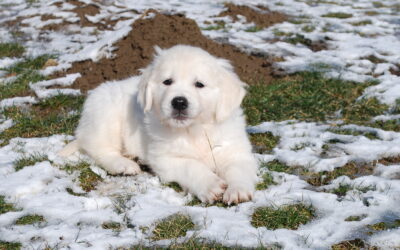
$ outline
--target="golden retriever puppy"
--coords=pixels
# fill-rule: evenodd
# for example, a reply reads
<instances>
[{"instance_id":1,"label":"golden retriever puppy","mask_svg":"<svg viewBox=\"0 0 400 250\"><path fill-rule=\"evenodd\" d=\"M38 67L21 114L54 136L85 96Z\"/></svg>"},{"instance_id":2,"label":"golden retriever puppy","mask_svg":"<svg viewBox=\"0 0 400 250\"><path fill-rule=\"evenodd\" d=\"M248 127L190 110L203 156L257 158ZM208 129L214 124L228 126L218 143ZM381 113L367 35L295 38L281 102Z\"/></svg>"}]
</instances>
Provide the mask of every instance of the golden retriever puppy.
<instances>
[{"instance_id":1,"label":"golden retriever puppy","mask_svg":"<svg viewBox=\"0 0 400 250\"><path fill-rule=\"evenodd\" d=\"M220 199L229 204L251 200L255 188L257 163L251 151L251 146L245 130L245 120L240 105L245 93L245 84L240 80L227 60L216 58L200 48L184 45L179 45L163 50L156 48L156 54L152 63L142 71L142 75L121 81L104 83L90 93L84 105L82 116L76 131L76 140L65 147L59 154L68 155L79 149L91 156L110 174L122 174L133 175L141 172L137 163L123 156L137 157L150 166L163 182L176 182L204 202L212 203Z\"/></svg>"}]
</instances>

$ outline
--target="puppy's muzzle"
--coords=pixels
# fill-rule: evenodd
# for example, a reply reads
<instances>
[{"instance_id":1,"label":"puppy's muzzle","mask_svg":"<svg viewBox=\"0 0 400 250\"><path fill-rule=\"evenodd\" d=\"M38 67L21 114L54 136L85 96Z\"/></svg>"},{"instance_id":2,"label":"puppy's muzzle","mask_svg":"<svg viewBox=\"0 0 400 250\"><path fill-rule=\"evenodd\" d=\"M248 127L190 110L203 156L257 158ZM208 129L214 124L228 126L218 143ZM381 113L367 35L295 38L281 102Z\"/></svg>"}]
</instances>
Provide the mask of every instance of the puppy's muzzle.
<instances>
[{"instance_id":1,"label":"puppy's muzzle","mask_svg":"<svg viewBox=\"0 0 400 250\"><path fill-rule=\"evenodd\" d=\"M181 96L177 97L174 97L171 102L172 107L176 110L181 112L187 109L189 104L187 99L185 97Z\"/></svg>"}]
</instances>

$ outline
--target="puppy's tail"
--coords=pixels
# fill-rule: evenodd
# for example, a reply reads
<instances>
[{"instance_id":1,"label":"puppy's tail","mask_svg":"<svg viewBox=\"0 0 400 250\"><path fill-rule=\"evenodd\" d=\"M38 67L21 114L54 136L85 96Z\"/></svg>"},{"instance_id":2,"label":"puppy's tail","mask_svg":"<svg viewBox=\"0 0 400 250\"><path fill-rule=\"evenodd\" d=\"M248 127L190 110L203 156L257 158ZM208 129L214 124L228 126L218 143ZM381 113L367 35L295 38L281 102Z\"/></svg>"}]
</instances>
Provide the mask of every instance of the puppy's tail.
<instances>
[{"instance_id":1,"label":"puppy's tail","mask_svg":"<svg viewBox=\"0 0 400 250\"><path fill-rule=\"evenodd\" d=\"M63 149L58 152L57 154L62 157L66 157L72 154L77 151L78 151L79 148L77 140L74 140L66 145Z\"/></svg>"}]
</instances>

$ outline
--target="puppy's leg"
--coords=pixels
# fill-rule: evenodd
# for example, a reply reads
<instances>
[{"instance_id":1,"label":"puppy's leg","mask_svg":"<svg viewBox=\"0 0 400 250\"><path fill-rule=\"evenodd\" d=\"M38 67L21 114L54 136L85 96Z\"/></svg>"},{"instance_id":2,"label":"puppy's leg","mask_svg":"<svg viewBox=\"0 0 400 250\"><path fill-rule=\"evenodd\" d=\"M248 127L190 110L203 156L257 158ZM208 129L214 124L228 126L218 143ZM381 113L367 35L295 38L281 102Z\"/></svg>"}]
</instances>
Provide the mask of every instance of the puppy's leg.
<instances>
[{"instance_id":1,"label":"puppy's leg","mask_svg":"<svg viewBox=\"0 0 400 250\"><path fill-rule=\"evenodd\" d=\"M219 176L224 179L228 183L228 187L223 196L223 201L228 204L234 203L238 203L247 201L251 200L255 190L255 186L257 179L256 171L257 167L256 160L251 156L240 156L229 159L219 170Z\"/></svg>"},{"instance_id":2,"label":"puppy's leg","mask_svg":"<svg viewBox=\"0 0 400 250\"><path fill-rule=\"evenodd\" d=\"M93 150L86 148L84 149L89 155L95 159L97 163L98 163L109 173L113 175L121 174L130 175L135 175L141 172L139 165L135 162L123 156L122 156L120 152L112 148L108 147L103 147L99 146Z\"/></svg>"},{"instance_id":3,"label":"puppy's leg","mask_svg":"<svg viewBox=\"0 0 400 250\"><path fill-rule=\"evenodd\" d=\"M205 165L198 161L191 159L175 157L163 157L157 159L151 163L152 168L161 179L164 182L176 182L184 188L195 195L203 202L212 203L217 200L221 200L227 185L224 180L219 177L214 173Z\"/></svg>"}]
</instances>

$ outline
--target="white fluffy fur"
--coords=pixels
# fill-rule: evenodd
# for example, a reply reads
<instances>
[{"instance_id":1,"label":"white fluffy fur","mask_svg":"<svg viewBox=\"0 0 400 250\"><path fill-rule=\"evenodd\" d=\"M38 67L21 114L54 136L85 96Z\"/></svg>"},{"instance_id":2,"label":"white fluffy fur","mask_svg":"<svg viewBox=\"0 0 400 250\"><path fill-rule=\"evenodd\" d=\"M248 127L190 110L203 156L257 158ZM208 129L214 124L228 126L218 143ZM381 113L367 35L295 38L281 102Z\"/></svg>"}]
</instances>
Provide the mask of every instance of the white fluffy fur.
<instances>
[{"instance_id":1,"label":"white fluffy fur","mask_svg":"<svg viewBox=\"0 0 400 250\"><path fill-rule=\"evenodd\" d=\"M151 64L142 71L142 75L117 82L104 83L90 93L85 103L81 119L76 132L76 141L66 147L61 154L69 154L79 148L91 156L106 170L111 174L138 174L140 170L139 165L125 156L138 157L152 168L163 182L176 182L205 202L213 202L220 199L227 203L235 203L251 200L254 191L257 163L251 152L251 147L245 129L245 122L240 104L245 94L244 83L239 80L228 61L216 58L201 49L183 45L179 45L165 50L157 49L157 54ZM174 119L171 101L176 96L186 97L189 102L186 119ZM206 86L200 89L194 85L198 80ZM170 78L174 82L168 86L164 85L163 81Z\"/></svg>"}]
</instances>

